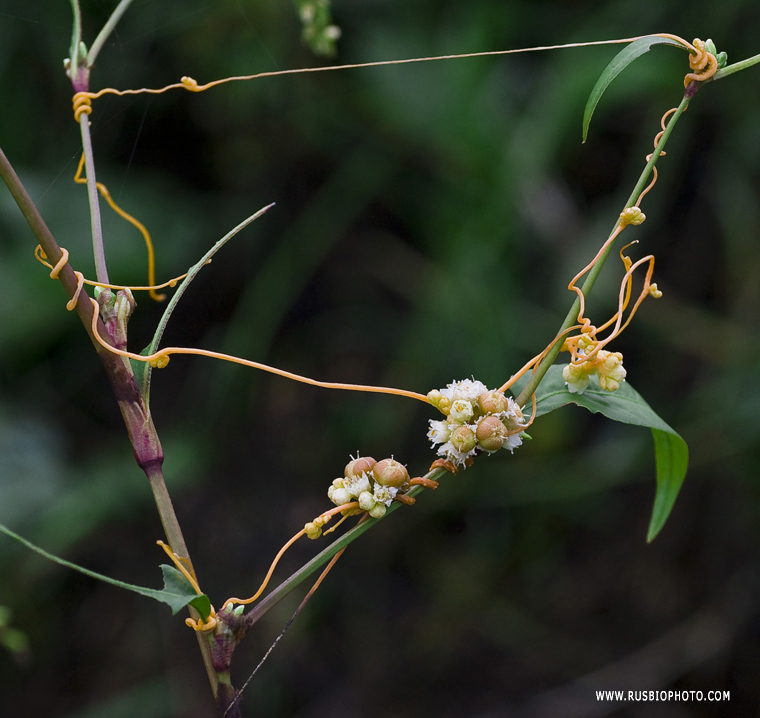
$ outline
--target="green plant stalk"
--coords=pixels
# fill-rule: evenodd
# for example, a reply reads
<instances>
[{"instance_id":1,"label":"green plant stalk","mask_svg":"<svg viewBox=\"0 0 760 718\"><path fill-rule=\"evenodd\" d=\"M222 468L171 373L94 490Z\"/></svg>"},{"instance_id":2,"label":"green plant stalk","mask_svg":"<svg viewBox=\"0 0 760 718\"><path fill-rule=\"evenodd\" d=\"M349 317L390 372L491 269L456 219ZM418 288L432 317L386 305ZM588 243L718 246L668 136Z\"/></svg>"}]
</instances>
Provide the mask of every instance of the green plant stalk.
<instances>
[{"instance_id":1,"label":"green plant stalk","mask_svg":"<svg viewBox=\"0 0 760 718\"><path fill-rule=\"evenodd\" d=\"M564 341L563 332L576 323L580 309L580 299L576 298L570 309L557 334L557 339L533 373L527 385L518 396L516 400L520 406L524 406L530 399L559 353ZM663 151L667 141L679 118L687 108L693 92L687 91L677 109L670 119L663 134L640 176L623 209L632 208L646 186L653 169ZM613 241L590 270L586 279L581 287L584 297L588 297L600 273L614 246ZM616 231L618 224L616 223L608 238Z\"/></svg>"},{"instance_id":2,"label":"green plant stalk","mask_svg":"<svg viewBox=\"0 0 760 718\"><path fill-rule=\"evenodd\" d=\"M738 62L731 64L716 72L712 79L714 81L721 79L735 73L746 69L757 64L760 64L760 54L759 54Z\"/></svg>"},{"instance_id":3,"label":"green plant stalk","mask_svg":"<svg viewBox=\"0 0 760 718\"><path fill-rule=\"evenodd\" d=\"M81 291L74 307L104 366L126 425L130 442L133 447L136 460L148 478L168 541L175 553L189 559L187 548L162 473L163 452L148 408L143 399L128 361L102 347L92 334L93 306L86 292ZM54 266L64 254L15 171L0 147L0 174L43 250ZM58 278L68 297L74 298L77 287L77 278L70 264L66 263L58 274ZM208 642L202 635L197 635L211 684L215 695L217 683L216 674L213 669ZM102 322L98 318L98 331L108 342L108 334Z\"/></svg>"},{"instance_id":4,"label":"green plant stalk","mask_svg":"<svg viewBox=\"0 0 760 718\"><path fill-rule=\"evenodd\" d=\"M87 113L82 113L79 120L85 164L86 176L91 222L91 229L93 245L93 253L98 283L109 284L107 265L105 256L99 200L90 132L90 125Z\"/></svg>"},{"instance_id":5,"label":"green plant stalk","mask_svg":"<svg viewBox=\"0 0 760 718\"><path fill-rule=\"evenodd\" d=\"M121 0L108 19L94 41L88 53L86 60L88 68L92 68L99 53L111 33L115 28L118 22L131 4L132 0Z\"/></svg>"}]
</instances>

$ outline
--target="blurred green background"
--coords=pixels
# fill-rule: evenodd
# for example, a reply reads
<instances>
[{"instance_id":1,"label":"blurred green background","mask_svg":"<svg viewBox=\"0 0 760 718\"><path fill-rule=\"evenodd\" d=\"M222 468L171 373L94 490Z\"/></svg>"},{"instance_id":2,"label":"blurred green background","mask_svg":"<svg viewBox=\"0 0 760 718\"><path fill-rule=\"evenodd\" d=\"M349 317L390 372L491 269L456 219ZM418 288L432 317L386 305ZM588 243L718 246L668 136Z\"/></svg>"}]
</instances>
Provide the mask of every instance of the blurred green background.
<instances>
[{"instance_id":1,"label":"blurred green background","mask_svg":"<svg viewBox=\"0 0 760 718\"><path fill-rule=\"evenodd\" d=\"M671 519L652 546L644 540L654 493L654 463L649 432L610 423L572 406L538 420L521 450L484 459L380 525L351 547L244 694L245 716L472 717L757 716L760 703L760 581L756 570L760 425L760 67L709 86L697 96L669 143L657 188L642 203L649 220L635 234L634 258L655 251L662 300L648 301L613 349L624 352L629 381L691 445L691 469ZM321 379L401 386L423 392L469 375L496 386L549 342L570 304L567 281L596 252L635 182L664 111L680 101L686 55L658 47L622 74L601 101L586 146L580 143L583 105L597 77L618 49L611 46L264 79L209 91L98 100L92 118L99 180L154 233L160 279L180 274L236 223L273 200L278 206L235 239L194 282L169 325L165 345L191 345L237 354ZM152 409L165 450L167 479L203 587L218 607L227 596L253 592L281 543L328 505L325 490L353 453L396 457L421 474L433 458L425 436L429 409L401 398L325 391L201 358L176 357L153 381ZM33 259L31 234L5 188L0 193L0 521L54 553L125 581L158 587L161 529L146 480L135 465L109 385L76 317L65 312L63 292ZM212 716L213 707L194 636L166 607L66 571L0 536L0 602L29 643L14 653L0 647L0 715L78 718ZM335 62L347 63L616 38L661 31L713 39L732 62L760 52L760 7L752 0L684 4L641 1L333 0L334 20L344 30ZM68 54L71 19L66 0L0 0L0 143L76 268L93 275L85 190L72 182L80 146L61 60ZM293 3L244 0L136 0L98 60L90 87L158 87L189 75L202 82L228 75L325 64L302 45ZM104 208L107 255L114 282L145 283L145 251L138 233ZM731 703L599 703L596 689L731 690ZM241 685L300 601L294 595L267 616L234 656L234 681ZM142 295L129 332L134 350L145 346L162 311ZM615 306L620 270L611 266L592 295L592 319L605 319ZM83 0L86 39L90 42L116 2ZM319 547L306 541L289 553L275 577L284 578Z\"/></svg>"}]
</instances>

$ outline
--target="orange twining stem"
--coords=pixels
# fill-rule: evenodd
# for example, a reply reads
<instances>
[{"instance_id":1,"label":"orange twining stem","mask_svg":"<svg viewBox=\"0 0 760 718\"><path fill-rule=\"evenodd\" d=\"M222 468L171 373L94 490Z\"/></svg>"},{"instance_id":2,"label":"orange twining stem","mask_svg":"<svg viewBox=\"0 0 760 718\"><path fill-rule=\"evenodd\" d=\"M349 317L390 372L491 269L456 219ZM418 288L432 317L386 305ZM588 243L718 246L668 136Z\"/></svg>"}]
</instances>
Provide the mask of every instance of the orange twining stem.
<instances>
[{"instance_id":1,"label":"orange twining stem","mask_svg":"<svg viewBox=\"0 0 760 718\"><path fill-rule=\"evenodd\" d=\"M203 595L198 583L192 564L189 559L179 556L166 544L159 539L156 543L162 548L170 559L189 582L198 595ZM216 626L217 622L215 609L211 605L209 616L206 620L200 619L186 618L185 623L196 631L203 632L212 630Z\"/></svg>"},{"instance_id":2,"label":"orange twining stem","mask_svg":"<svg viewBox=\"0 0 760 718\"><path fill-rule=\"evenodd\" d=\"M545 349L530 360L515 374L511 376L509 380L499 387L497 391L504 392L523 376L528 370L538 365L543 359L558 339L575 330L581 328L581 325L574 325L559 333Z\"/></svg>"},{"instance_id":3,"label":"orange twining stem","mask_svg":"<svg viewBox=\"0 0 760 718\"><path fill-rule=\"evenodd\" d=\"M49 275L51 279L57 279L62 268L68 263L69 253L67 249L61 247L62 256L54 266L46 261L47 256L41 246L37 245L34 253L36 258L43 264L52 270ZM84 285L87 281L81 272L74 270L77 281L77 286L73 297L67 302L66 307L67 311L72 311L76 306L79 297Z\"/></svg>"},{"instance_id":4,"label":"orange twining stem","mask_svg":"<svg viewBox=\"0 0 760 718\"><path fill-rule=\"evenodd\" d=\"M573 291L577 294L580 304L577 322L583 326L582 331L586 333L590 331L591 325L590 320L584 316L585 310L585 296L581 288L576 286L576 282L584 275L591 270L600 259L607 249L616 239L625 226L619 222L614 231L604 243L595 256L581 271L576 274L568 285L568 290Z\"/></svg>"},{"instance_id":5,"label":"orange twining stem","mask_svg":"<svg viewBox=\"0 0 760 718\"><path fill-rule=\"evenodd\" d=\"M165 299L167 295L155 293L155 255L152 240L150 234L145 226L138 220L118 206L113 199L105 185L100 182L96 182L97 189L112 209L121 217L132 224L142 234L147 249L148 257L148 280L149 286L147 290L154 301L161 301ZM86 180L82 175L85 157L83 153L73 180L79 184L86 184Z\"/></svg>"},{"instance_id":6,"label":"orange twining stem","mask_svg":"<svg viewBox=\"0 0 760 718\"><path fill-rule=\"evenodd\" d=\"M623 279L620 287L625 286L625 299L619 306L618 311L606 322L595 329L597 333L605 330L615 322L621 311L625 310L629 304L632 292L632 276L628 276L627 280ZM632 267L632 260L622 253L631 246L638 243L638 240L634 240L621 248L619 254L620 258L624 265L626 272Z\"/></svg>"},{"instance_id":7,"label":"orange twining stem","mask_svg":"<svg viewBox=\"0 0 760 718\"><path fill-rule=\"evenodd\" d=\"M353 514L348 513L343 515L341 519L335 524L330 528L322 532L324 536L334 531ZM344 506L340 508L345 508Z\"/></svg>"},{"instance_id":8,"label":"orange twining stem","mask_svg":"<svg viewBox=\"0 0 760 718\"><path fill-rule=\"evenodd\" d=\"M167 555L173 562L177 568L186 578L198 595L202 595L194 570L191 563L188 558L180 557L164 542L159 539L156 543L164 550Z\"/></svg>"},{"instance_id":9,"label":"orange twining stem","mask_svg":"<svg viewBox=\"0 0 760 718\"><path fill-rule=\"evenodd\" d=\"M428 404L427 396L414 392L395 388L366 385L326 382L313 379L257 362L213 351L183 347L168 347L150 355L141 355L118 349L105 342L97 331L97 313L94 313L92 323L94 337L105 348L113 353L138 361L148 362L153 368L163 368L168 364L170 355L175 354L195 355L218 359L265 371L280 376L311 385L326 388L392 394L413 398ZM96 309L100 309L94 299L90 299Z\"/></svg>"},{"instance_id":10,"label":"orange twining stem","mask_svg":"<svg viewBox=\"0 0 760 718\"><path fill-rule=\"evenodd\" d=\"M104 88L97 92L79 92L74 97L75 114L78 107L81 113L90 111L80 109L95 99L107 94L121 96L143 94L160 94L173 89L183 89L193 92L200 92L225 83L258 79L262 78L305 73L365 68L433 61L502 55L612 44L626 44L645 37L654 36L671 39L680 44L693 54L700 53L696 47L679 36L667 33L653 33L655 34L618 39L575 43L504 50L445 55L372 62L284 70L264 72L248 75L228 77L200 85L191 77L182 77L180 82L170 84L160 88L147 88L120 90L113 88Z\"/></svg>"},{"instance_id":11,"label":"orange twining stem","mask_svg":"<svg viewBox=\"0 0 760 718\"><path fill-rule=\"evenodd\" d=\"M161 289L168 287L172 288L187 276L187 272L169 280L161 284L148 286L119 285L104 283L86 279L82 276L81 283L86 285L118 290L143 291L147 291ZM53 269L53 265L46 261L47 256L41 246L37 245L34 252L36 259L46 267ZM68 259L68 250L61 248L66 254ZM74 273L78 275L82 275L79 271ZM205 264L211 263L211 258ZM57 278L57 272L56 276L51 278ZM67 262L63 262L62 266Z\"/></svg>"},{"instance_id":12,"label":"orange twining stem","mask_svg":"<svg viewBox=\"0 0 760 718\"><path fill-rule=\"evenodd\" d=\"M115 348L103 340L97 329L97 324L100 307L95 299L89 297L94 309L91 326L94 338L108 351L138 361L149 362L153 368L164 368L168 363L171 354L186 354L214 358L269 372L279 376L310 385L326 388L390 394L408 397L430 404L426 396L416 392L396 388L344 383L324 382L283 370L261 363L213 351L182 347L168 347L150 355L140 355ZM73 298L66 305L69 311L73 310L86 280L80 272L75 272L78 280L78 286ZM69 254L65 248L61 248L62 256L50 273L51 278L55 279L62 268L68 262ZM52 266L44 260L46 256L40 246L35 251L36 258L48 267ZM87 282L98 286L118 286Z\"/></svg>"},{"instance_id":13,"label":"orange twining stem","mask_svg":"<svg viewBox=\"0 0 760 718\"><path fill-rule=\"evenodd\" d=\"M284 554L299 538L305 535L306 531L303 529L289 539L277 554L271 564L263 582L255 594L247 599L242 599L234 597L228 598L223 605L223 610L228 609L232 604L247 605L252 603L258 599L266 588L277 565ZM320 517L332 516L347 509L352 509L358 507L358 502L351 502L322 513Z\"/></svg>"},{"instance_id":14,"label":"orange twining stem","mask_svg":"<svg viewBox=\"0 0 760 718\"><path fill-rule=\"evenodd\" d=\"M692 72L687 74L684 79L684 87L688 86L691 81L702 82L712 77L718 71L718 61L716 57L705 49L705 42L697 38L693 42L693 46L694 50L689 59L690 65Z\"/></svg>"},{"instance_id":15,"label":"orange twining stem","mask_svg":"<svg viewBox=\"0 0 760 718\"><path fill-rule=\"evenodd\" d=\"M88 115L92 113L91 98L90 93L86 92L78 92L73 96L72 101L75 121L79 123L81 120L82 115Z\"/></svg>"},{"instance_id":16,"label":"orange twining stem","mask_svg":"<svg viewBox=\"0 0 760 718\"><path fill-rule=\"evenodd\" d=\"M660 139L666 130L666 121L670 115L676 112L678 108L671 108L661 117L661 131L656 134L653 142L655 150L657 149ZM652 167L652 179L645 189L641 193L633 206L638 208L643 198L656 184L658 177L658 172L656 167ZM648 163L652 157L654 153L649 153L644 160ZM662 151L659 156L665 156L666 152ZM683 110L686 111L688 107Z\"/></svg>"},{"instance_id":17,"label":"orange twining stem","mask_svg":"<svg viewBox=\"0 0 760 718\"><path fill-rule=\"evenodd\" d=\"M622 280L620 289L618 311L613 317L615 324L610 334L602 340L596 340L596 329L592 336L595 343L593 349L586 354L578 355L574 349L570 363L581 364L590 361L602 349L625 330L630 323L642 302L650 292L652 286L651 281L654 269L655 259L653 255L648 255L630 265ZM630 296L630 284L633 273L645 263L649 264L645 277L642 289L626 320L623 323L623 314L627 304L627 300ZM608 327L611 322L607 322L601 329Z\"/></svg>"}]
</instances>

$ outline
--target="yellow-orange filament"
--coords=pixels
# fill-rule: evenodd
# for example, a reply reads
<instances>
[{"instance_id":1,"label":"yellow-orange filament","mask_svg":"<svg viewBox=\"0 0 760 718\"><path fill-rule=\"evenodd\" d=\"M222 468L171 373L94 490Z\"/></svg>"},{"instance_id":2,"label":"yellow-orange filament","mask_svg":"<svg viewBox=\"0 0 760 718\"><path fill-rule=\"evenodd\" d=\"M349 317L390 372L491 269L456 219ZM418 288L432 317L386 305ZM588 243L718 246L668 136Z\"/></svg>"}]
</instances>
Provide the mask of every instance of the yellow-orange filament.
<instances>
[{"instance_id":1,"label":"yellow-orange filament","mask_svg":"<svg viewBox=\"0 0 760 718\"><path fill-rule=\"evenodd\" d=\"M150 234L145 226L141 222L118 206L111 196L106 186L100 182L96 182L96 187L113 211L130 223L140 232L143 237L146 246L148 257L148 280L149 286L147 290L152 299L156 301L163 301L167 296L163 294L157 294L155 291L156 284L155 279L155 255L152 240ZM86 184L87 180L82 175L85 157L83 153L73 180L79 184ZM173 286L169 282L169 286Z\"/></svg>"}]
</instances>

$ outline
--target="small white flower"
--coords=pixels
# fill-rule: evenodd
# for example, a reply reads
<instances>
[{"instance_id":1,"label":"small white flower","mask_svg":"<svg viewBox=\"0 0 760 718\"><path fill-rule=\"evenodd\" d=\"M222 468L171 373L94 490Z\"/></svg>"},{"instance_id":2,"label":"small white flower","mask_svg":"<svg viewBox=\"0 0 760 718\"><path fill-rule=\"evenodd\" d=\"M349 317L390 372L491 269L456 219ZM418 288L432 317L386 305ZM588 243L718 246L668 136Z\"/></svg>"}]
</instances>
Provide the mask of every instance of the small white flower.
<instances>
[{"instance_id":1,"label":"small white flower","mask_svg":"<svg viewBox=\"0 0 760 718\"><path fill-rule=\"evenodd\" d=\"M451 427L444 421L429 420L430 428L428 432L428 438L432 443L434 445L446 442L449 438L451 433Z\"/></svg>"},{"instance_id":2,"label":"small white flower","mask_svg":"<svg viewBox=\"0 0 760 718\"><path fill-rule=\"evenodd\" d=\"M475 448L467 452L460 451L455 448L450 441L448 441L438 448L437 454L458 465L464 465L467 458L474 455L477 452Z\"/></svg>"},{"instance_id":3,"label":"small white flower","mask_svg":"<svg viewBox=\"0 0 760 718\"><path fill-rule=\"evenodd\" d=\"M588 386L589 382L589 372L588 361L577 365L573 364L567 364L563 369L562 375L570 393L577 393L582 394Z\"/></svg>"},{"instance_id":4,"label":"small white flower","mask_svg":"<svg viewBox=\"0 0 760 718\"><path fill-rule=\"evenodd\" d=\"M525 418L523 413L516 401L512 397L508 397L508 407L505 411L497 413L497 415L511 431L525 424Z\"/></svg>"},{"instance_id":5,"label":"small white flower","mask_svg":"<svg viewBox=\"0 0 760 718\"><path fill-rule=\"evenodd\" d=\"M523 442L522 438L520 434L515 434L508 436L502 448L506 449L513 453L515 448L521 446Z\"/></svg>"},{"instance_id":6,"label":"small white flower","mask_svg":"<svg viewBox=\"0 0 760 718\"><path fill-rule=\"evenodd\" d=\"M371 483L365 472L360 475L352 478L345 478L343 481L345 490L346 490L354 497L358 497L363 492L371 490Z\"/></svg>"},{"instance_id":7,"label":"small white flower","mask_svg":"<svg viewBox=\"0 0 760 718\"><path fill-rule=\"evenodd\" d=\"M373 496L376 502L383 504L387 507L391 504L398 491L397 487L387 486L383 486L379 484L375 484Z\"/></svg>"},{"instance_id":8,"label":"small white flower","mask_svg":"<svg viewBox=\"0 0 760 718\"><path fill-rule=\"evenodd\" d=\"M460 399L470 402L475 402L479 396L488 389L481 381L466 379L459 381L455 381L447 385L448 386L439 392L453 402Z\"/></svg>"}]
</instances>

